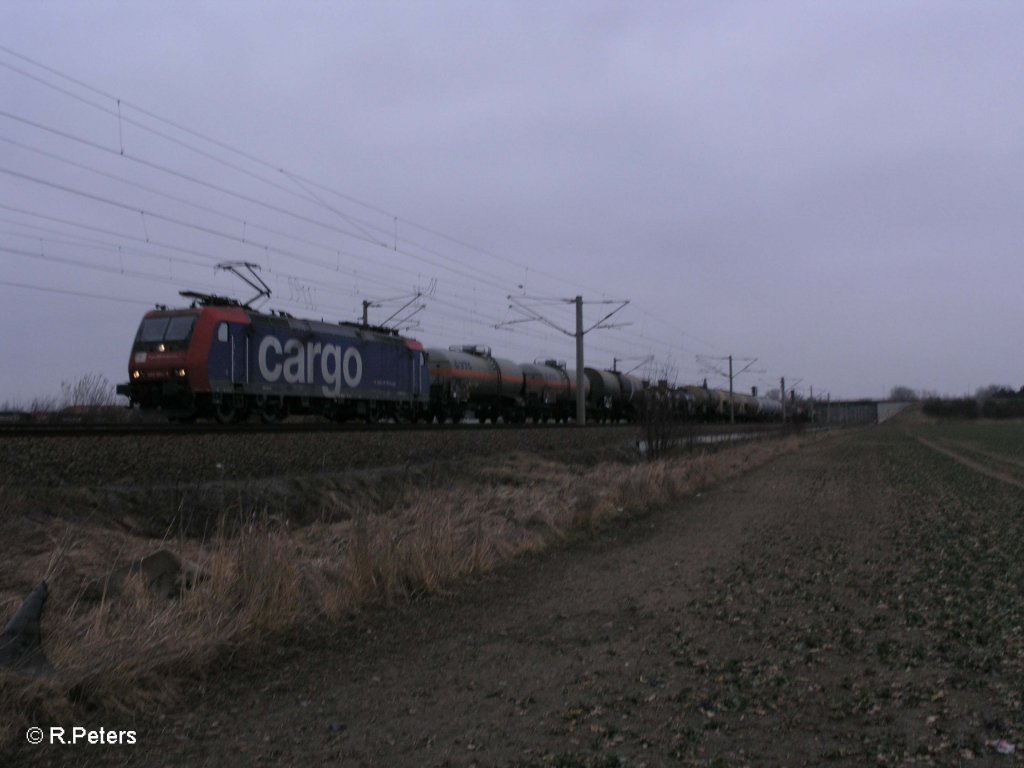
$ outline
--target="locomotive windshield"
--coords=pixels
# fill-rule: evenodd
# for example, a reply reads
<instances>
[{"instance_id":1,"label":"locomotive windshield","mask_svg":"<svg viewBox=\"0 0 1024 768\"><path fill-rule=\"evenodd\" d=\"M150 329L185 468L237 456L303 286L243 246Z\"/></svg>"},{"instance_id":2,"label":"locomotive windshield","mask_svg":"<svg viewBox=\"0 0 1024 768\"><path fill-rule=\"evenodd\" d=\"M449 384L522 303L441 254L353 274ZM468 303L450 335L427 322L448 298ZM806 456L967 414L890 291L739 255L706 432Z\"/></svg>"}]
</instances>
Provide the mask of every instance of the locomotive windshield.
<instances>
[{"instance_id":1,"label":"locomotive windshield","mask_svg":"<svg viewBox=\"0 0 1024 768\"><path fill-rule=\"evenodd\" d=\"M146 342L162 341L170 318L163 317L161 318L152 318L143 320L142 324L139 331L139 341Z\"/></svg>"},{"instance_id":2,"label":"locomotive windshield","mask_svg":"<svg viewBox=\"0 0 1024 768\"><path fill-rule=\"evenodd\" d=\"M179 341L187 339L191 334L195 321L195 315L171 317L164 339L167 341Z\"/></svg>"},{"instance_id":3,"label":"locomotive windshield","mask_svg":"<svg viewBox=\"0 0 1024 768\"><path fill-rule=\"evenodd\" d=\"M171 316L153 317L144 319L139 329L137 343L143 344L174 343L177 347L180 343L189 341L195 322L196 315Z\"/></svg>"},{"instance_id":4,"label":"locomotive windshield","mask_svg":"<svg viewBox=\"0 0 1024 768\"><path fill-rule=\"evenodd\" d=\"M195 322L195 316L189 315L187 316L163 317L148 318L144 320L139 330L139 341L146 342L173 341L182 341L187 339L190 335Z\"/></svg>"}]
</instances>

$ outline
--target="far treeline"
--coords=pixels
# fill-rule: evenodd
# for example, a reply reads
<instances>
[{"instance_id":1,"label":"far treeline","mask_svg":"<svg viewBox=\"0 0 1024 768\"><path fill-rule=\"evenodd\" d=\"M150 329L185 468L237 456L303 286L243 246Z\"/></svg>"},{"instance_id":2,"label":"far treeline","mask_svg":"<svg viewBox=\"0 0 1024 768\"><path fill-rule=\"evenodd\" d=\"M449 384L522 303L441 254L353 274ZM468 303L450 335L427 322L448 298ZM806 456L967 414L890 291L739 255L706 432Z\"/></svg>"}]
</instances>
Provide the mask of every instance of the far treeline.
<instances>
[{"instance_id":1,"label":"far treeline","mask_svg":"<svg viewBox=\"0 0 1024 768\"><path fill-rule=\"evenodd\" d=\"M923 392L919 393L907 387L899 386L891 390L890 399L905 401L922 401L922 411L928 415L939 417L972 419L981 418L999 419L1004 418L1024 418L1024 385L1018 391L1008 386L990 385L978 389L973 397L945 398L932 393Z\"/></svg>"}]
</instances>

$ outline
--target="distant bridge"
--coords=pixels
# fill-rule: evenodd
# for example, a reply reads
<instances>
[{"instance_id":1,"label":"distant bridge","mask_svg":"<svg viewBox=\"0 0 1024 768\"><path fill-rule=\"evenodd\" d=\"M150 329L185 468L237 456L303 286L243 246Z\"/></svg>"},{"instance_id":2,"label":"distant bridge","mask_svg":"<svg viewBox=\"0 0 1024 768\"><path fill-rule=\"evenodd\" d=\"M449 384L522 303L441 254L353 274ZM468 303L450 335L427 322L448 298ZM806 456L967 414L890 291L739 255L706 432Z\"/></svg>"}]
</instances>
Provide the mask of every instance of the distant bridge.
<instances>
[{"instance_id":1,"label":"distant bridge","mask_svg":"<svg viewBox=\"0 0 1024 768\"><path fill-rule=\"evenodd\" d=\"M813 405L813 422L820 424L878 424L883 423L911 405L910 401L866 400L854 401L815 401Z\"/></svg>"}]
</instances>

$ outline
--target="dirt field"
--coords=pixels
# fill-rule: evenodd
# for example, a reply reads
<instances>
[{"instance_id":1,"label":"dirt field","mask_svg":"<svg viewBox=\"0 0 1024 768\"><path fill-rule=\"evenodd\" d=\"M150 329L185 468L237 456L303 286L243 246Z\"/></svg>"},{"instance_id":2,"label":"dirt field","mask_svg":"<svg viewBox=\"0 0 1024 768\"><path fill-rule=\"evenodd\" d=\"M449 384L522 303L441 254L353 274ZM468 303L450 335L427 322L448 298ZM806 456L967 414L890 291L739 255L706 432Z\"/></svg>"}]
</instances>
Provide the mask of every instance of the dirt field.
<instances>
[{"instance_id":1,"label":"dirt field","mask_svg":"<svg viewBox=\"0 0 1024 768\"><path fill-rule=\"evenodd\" d=\"M72 765L131 765L555 766L1010 765L1019 757L997 753L995 741L1024 739L1024 496L1012 464L894 427L849 432L820 440L672 507L601 525L540 556L528 556L444 594L383 608L337 625L314 623L271 647L226 659L179 704L156 717L80 712L69 725L136 730L135 746L17 746L3 764Z\"/></svg>"}]
</instances>

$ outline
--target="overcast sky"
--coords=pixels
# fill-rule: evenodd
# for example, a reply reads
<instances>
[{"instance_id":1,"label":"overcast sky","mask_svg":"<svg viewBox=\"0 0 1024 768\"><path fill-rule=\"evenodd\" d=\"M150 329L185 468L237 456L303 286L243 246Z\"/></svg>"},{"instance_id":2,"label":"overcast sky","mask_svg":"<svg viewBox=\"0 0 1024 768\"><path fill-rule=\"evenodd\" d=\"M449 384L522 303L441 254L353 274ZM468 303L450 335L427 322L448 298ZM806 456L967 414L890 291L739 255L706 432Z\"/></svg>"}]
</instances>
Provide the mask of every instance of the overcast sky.
<instances>
[{"instance_id":1,"label":"overcast sky","mask_svg":"<svg viewBox=\"0 0 1024 768\"><path fill-rule=\"evenodd\" d=\"M274 293L269 305L303 316L355 320L362 303L425 292L409 333L430 346L485 342L504 358L574 357L573 339L539 322L494 327L524 317L507 296L571 330L572 307L543 299L630 300L611 322L627 324L587 335L587 365L632 368L650 354L681 383L725 383L705 357L758 358L735 386L775 388L781 376L837 398L885 396L895 384L959 395L989 383L1024 385L1024 363L1014 347L1022 329L1024 157L1024 5L1019 3L575 2L27 2L0 0L0 402L57 393L61 383L91 372L124 382L132 339L147 305L182 305L178 290L218 291L249 298L244 285L213 267L219 260L255 260ZM371 321L385 321L404 301L370 309ZM615 304L587 305L587 324L600 320Z\"/></svg>"}]
</instances>

